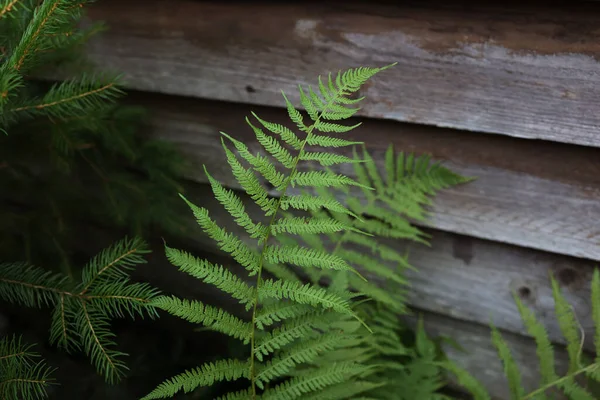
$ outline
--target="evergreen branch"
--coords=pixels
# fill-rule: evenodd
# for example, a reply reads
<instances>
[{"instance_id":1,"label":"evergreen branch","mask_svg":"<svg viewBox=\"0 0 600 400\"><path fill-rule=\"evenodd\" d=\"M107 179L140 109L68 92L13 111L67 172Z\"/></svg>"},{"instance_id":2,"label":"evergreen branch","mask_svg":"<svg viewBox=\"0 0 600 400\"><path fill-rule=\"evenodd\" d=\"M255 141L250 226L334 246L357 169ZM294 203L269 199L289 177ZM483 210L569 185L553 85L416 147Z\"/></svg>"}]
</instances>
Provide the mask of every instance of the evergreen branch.
<instances>
[{"instance_id":1,"label":"evergreen branch","mask_svg":"<svg viewBox=\"0 0 600 400\"><path fill-rule=\"evenodd\" d=\"M11 12L14 8L16 4L17 3L22 0L8 0L8 3L3 5L2 6L0 10L0 19L1 19L7 14Z\"/></svg>"},{"instance_id":2,"label":"evergreen branch","mask_svg":"<svg viewBox=\"0 0 600 400\"><path fill-rule=\"evenodd\" d=\"M9 111L19 112L26 111L33 109L39 110L43 109L57 106L66 103L68 103L83 99L87 97L95 95L100 93L105 92L115 87L115 83L110 83L101 87L91 90L69 97L50 102L27 106L18 107Z\"/></svg>"},{"instance_id":3,"label":"evergreen branch","mask_svg":"<svg viewBox=\"0 0 600 400\"><path fill-rule=\"evenodd\" d=\"M20 55L14 65L14 69L18 71L20 70L26 58L30 53L31 48L48 22L61 4L63 0L46 0L41 5L37 15L42 15L42 18L35 18L27 31L35 29L33 33L23 35L22 39L13 54L16 55Z\"/></svg>"}]
</instances>

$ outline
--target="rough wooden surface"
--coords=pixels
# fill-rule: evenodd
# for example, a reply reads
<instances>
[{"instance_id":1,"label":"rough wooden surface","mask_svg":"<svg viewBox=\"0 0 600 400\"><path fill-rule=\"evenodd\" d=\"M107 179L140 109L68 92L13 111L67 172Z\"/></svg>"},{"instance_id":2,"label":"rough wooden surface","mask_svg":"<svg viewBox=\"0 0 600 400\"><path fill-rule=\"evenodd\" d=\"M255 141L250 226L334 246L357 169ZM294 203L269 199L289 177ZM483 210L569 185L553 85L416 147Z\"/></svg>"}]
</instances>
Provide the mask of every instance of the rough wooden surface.
<instances>
[{"instance_id":1,"label":"rough wooden surface","mask_svg":"<svg viewBox=\"0 0 600 400\"><path fill-rule=\"evenodd\" d=\"M266 105L280 105L280 88L296 101L295 84L313 83L317 75L360 65L382 65L398 61L395 68L376 78L361 92L371 99L361 112L366 116L528 138L600 146L600 115L596 110L600 97L600 32L597 28L600 5L588 3L566 9L552 6L505 5L489 6L481 2L468 6L406 2L392 6L357 3L317 2L306 3L176 1L104 0L90 9L91 19L105 21L112 27L88 47L88 52L100 66L124 72L132 89Z\"/></svg>"},{"instance_id":2,"label":"rough wooden surface","mask_svg":"<svg viewBox=\"0 0 600 400\"><path fill-rule=\"evenodd\" d=\"M382 161L384 151L391 142L397 150L429 154L464 175L475 176L478 180L445 192L437 198L430 226L439 229L501 242L591 259L600 260L600 153L599 149L478 134L370 119L347 136L353 139L365 141L377 160ZM224 131L246 142L253 150L259 147L251 130L243 120L253 110L265 119L288 124L286 113L278 109L161 96L135 95L131 100L151 109L152 125L149 129L153 135L169 140L178 145L191 162L188 178L201 182L207 182L201 165L206 164L211 174L228 186L237 187L226 162L219 138L219 131Z\"/></svg>"},{"instance_id":3,"label":"rough wooden surface","mask_svg":"<svg viewBox=\"0 0 600 400\"><path fill-rule=\"evenodd\" d=\"M483 384L494 399L503 400L510 399L509 388L503 372L503 367L490 340L490 330L484 327L466 323L435 314L425 313L423 317L425 329L432 336L446 336L456 341L464 350L458 350L452 346L445 346L446 354L459 365L468 371ZM502 332L503 337L509 346L522 374L522 382L527 391L534 390L539 387L539 364L536 354L533 340L518 335ZM568 359L563 348L558 348L555 353L557 372L566 372L568 364ZM408 320L415 326L415 318Z\"/></svg>"},{"instance_id":4,"label":"rough wooden surface","mask_svg":"<svg viewBox=\"0 0 600 400\"><path fill-rule=\"evenodd\" d=\"M407 271L406 275L411 285L408 299L411 306L430 312L444 314L457 319L487 326L491 317L498 328L517 334L527 335L512 297L514 292L534 311L541 322L547 327L551 339L557 343L565 343L554 316L554 308L549 277L550 272L557 278L565 296L573 306L586 335L585 349L593 349L593 327L592 323L589 285L594 264L576 259L437 231L428 231L432 236L431 247L410 244L411 262L418 271ZM245 237L243 232L212 196L208 185L196 185L189 188L186 197L197 205L208 209L212 217L230 232ZM205 235L200 234L194 237L194 247L223 254L212 240ZM247 196L240 194L248 212L258 221L267 222L254 204L250 202ZM385 240L386 245L404 250L408 246L406 242Z\"/></svg>"}]
</instances>

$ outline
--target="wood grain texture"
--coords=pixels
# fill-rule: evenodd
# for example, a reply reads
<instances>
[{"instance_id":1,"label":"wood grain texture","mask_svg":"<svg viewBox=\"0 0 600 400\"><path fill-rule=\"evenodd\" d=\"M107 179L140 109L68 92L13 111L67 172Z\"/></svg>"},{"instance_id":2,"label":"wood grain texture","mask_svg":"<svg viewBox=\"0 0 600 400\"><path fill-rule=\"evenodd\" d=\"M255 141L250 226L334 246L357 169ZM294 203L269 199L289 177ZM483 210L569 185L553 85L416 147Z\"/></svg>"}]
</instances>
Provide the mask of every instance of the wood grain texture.
<instances>
[{"instance_id":1,"label":"wood grain texture","mask_svg":"<svg viewBox=\"0 0 600 400\"><path fill-rule=\"evenodd\" d=\"M363 121L363 126L348 134L350 139L365 141L378 162L383 161L383 153L389 144L393 144L397 150L431 155L459 173L478 178L474 182L446 191L436 199L432 217L428 223L430 227L490 240L596 260L600 259L600 149L487 135L370 119ZM264 119L288 124L286 113L278 109L213 102L144 94L131 97L132 101L146 106L152 111L150 134L174 142L189 159L191 164L187 177L198 182L207 182L201 165L205 164L212 175L229 187L240 188L229 171L219 139L219 131L224 131L245 142L254 150L258 150L258 144L251 130L244 122L244 117L254 110Z\"/></svg>"},{"instance_id":2,"label":"wood grain texture","mask_svg":"<svg viewBox=\"0 0 600 400\"><path fill-rule=\"evenodd\" d=\"M443 316L430 313L423 313L424 328L432 337L445 336L454 339L464 350L459 350L452 346L445 346L444 348L449 358L468 371L483 384L493 398L499 400L507 400L511 398L508 385L503 372L503 367L490 340L491 333L489 328L467 323ZM501 332L511 351L514 358L521 371L523 387L530 391L539 387L540 378L537 358L533 340L509 333ZM555 355L557 373L566 372L568 365L568 358L563 348L557 348ZM415 318L406 320L411 325L416 326Z\"/></svg>"},{"instance_id":3,"label":"wood grain texture","mask_svg":"<svg viewBox=\"0 0 600 400\"><path fill-rule=\"evenodd\" d=\"M410 284L408 299L410 305L421 310L449 316L461 320L487 326L491 317L497 327L514 334L527 335L513 298L513 293L519 296L524 303L531 308L548 330L551 340L557 343L564 343L555 316L549 274L551 273L556 277L565 296L573 307L586 336L585 348L592 350L593 327L589 285L594 265L587 261L522 248L433 230L427 230L432 235L431 246L409 244L403 241L381 240L387 246L404 251L409 246L411 263L415 266L417 271L407 271L406 276ZM194 185L189 187L186 197L195 204L208 209L212 218L228 231L248 240L248 244L255 245L255 241L248 239L244 231L238 227L215 199L208 185ZM194 236L195 241L191 246L218 254L223 254L212 239L202 233ZM240 193L247 211L255 221L268 222L262 213L248 197Z\"/></svg>"},{"instance_id":4,"label":"wood grain texture","mask_svg":"<svg viewBox=\"0 0 600 400\"><path fill-rule=\"evenodd\" d=\"M539 5L507 4L503 6L441 4L410 2L393 5L327 2L294 3L179 1L106 0L93 5L89 13L93 20L105 20L111 28L88 47L88 53L99 66L125 72L130 88L166 93L264 105L280 105L280 89L285 90L296 101L296 83L313 83L317 75L361 65L382 65L398 61L396 67L373 79L361 93L371 99L361 112L365 116L468 130L600 147L600 114L595 111L600 101L600 32L597 28L600 5L587 3L568 8Z\"/></svg>"}]
</instances>

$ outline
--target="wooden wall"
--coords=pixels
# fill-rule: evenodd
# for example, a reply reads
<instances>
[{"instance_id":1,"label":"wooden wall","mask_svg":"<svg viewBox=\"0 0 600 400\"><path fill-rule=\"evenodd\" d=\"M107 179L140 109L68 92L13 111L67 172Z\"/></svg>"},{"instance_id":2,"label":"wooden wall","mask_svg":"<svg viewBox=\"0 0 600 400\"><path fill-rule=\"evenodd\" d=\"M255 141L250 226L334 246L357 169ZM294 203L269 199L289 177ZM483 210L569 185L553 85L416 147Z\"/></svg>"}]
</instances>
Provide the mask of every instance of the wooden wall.
<instances>
[{"instance_id":1,"label":"wooden wall","mask_svg":"<svg viewBox=\"0 0 600 400\"><path fill-rule=\"evenodd\" d=\"M532 340L526 335L510 293L515 290L546 324L555 343L563 343L554 316L548 273L554 272L586 331L586 350L591 350L592 327L588 286L593 266L600 261L600 76L600 5L584 2L565 7L523 3L449 2L344 2L234 2L135 0L102 0L89 11L91 20L105 20L111 28L88 47L88 53L99 66L124 72L133 100L153 110L151 134L177 143L194 165L186 178L196 183L196 203L210 201L201 165L205 163L213 175L233 188L237 188L225 164L217 137L222 129L256 146L243 118L254 110L266 119L285 121L279 90L283 89L297 103L295 84L314 82L317 75L361 65L382 65L398 61L398 66L375 78L361 92L368 97L359 117L367 122L352 135L381 155L390 142L399 150L430 154L461 173L477 177L477 181L445 192L435 201L434 214L426 227L433 236L432 248L419 247L412 250L412 261L419 269L412 275L411 305L423 315L430 331L453 336L468 352L451 351L451 355L483 381L498 399L508 399L508 389L500 377L502 368L490 346L487 325L491 316L515 350L529 387L537 385L537 367ZM562 366L565 352L558 352ZM197 244L207 246L202 237Z\"/></svg>"}]
</instances>

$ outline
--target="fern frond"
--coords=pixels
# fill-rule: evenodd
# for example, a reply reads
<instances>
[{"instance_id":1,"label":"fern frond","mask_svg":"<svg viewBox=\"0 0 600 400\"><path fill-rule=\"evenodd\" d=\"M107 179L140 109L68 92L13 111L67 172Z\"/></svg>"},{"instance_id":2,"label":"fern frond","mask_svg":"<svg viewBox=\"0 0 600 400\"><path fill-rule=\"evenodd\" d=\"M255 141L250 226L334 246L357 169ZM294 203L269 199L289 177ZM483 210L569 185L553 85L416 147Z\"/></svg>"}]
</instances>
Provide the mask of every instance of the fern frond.
<instances>
[{"instance_id":1,"label":"fern frond","mask_svg":"<svg viewBox=\"0 0 600 400\"><path fill-rule=\"evenodd\" d=\"M338 333L331 333L323 335L318 338L311 340L306 340L292 347L268 362L261 368L256 376L257 384L259 388L264 389L264 384L268 383L273 379L283 376L300 363L310 363L322 353L333 350L341 344L346 338Z\"/></svg>"},{"instance_id":2,"label":"fern frond","mask_svg":"<svg viewBox=\"0 0 600 400\"><path fill-rule=\"evenodd\" d=\"M581 367L581 354L583 345L579 329L579 324L570 304L567 301L560 291L557 281L551 276L551 281L553 297L555 302L555 314L562 333L567 343L567 350L569 358L569 366L568 373L572 374Z\"/></svg>"},{"instance_id":3,"label":"fern frond","mask_svg":"<svg viewBox=\"0 0 600 400\"><path fill-rule=\"evenodd\" d=\"M517 295L513 295L514 299L516 303L517 307L528 333L535 339L536 345L536 353L539 360L541 380L541 384L544 385L549 383L557 379L555 368L554 350L550 341L546 330L542 324L538 321L532 311L525 306Z\"/></svg>"},{"instance_id":4,"label":"fern frond","mask_svg":"<svg viewBox=\"0 0 600 400\"><path fill-rule=\"evenodd\" d=\"M143 397L142 400L147 400L173 397L176 394L181 391L185 393L189 393L201 386L209 386L218 381L233 381L242 378L247 378L249 369L247 363L237 360L229 359L208 363L194 369L187 371L168 380L162 383L150 393Z\"/></svg>"},{"instance_id":5,"label":"fern frond","mask_svg":"<svg viewBox=\"0 0 600 400\"><path fill-rule=\"evenodd\" d=\"M327 323L328 314L325 312L312 312L312 313L304 315L287 320L280 326L267 333L257 341L257 345L255 351L255 355L258 360L262 361L264 357L288 345L298 339L309 336L313 333L317 332L315 328Z\"/></svg>"},{"instance_id":6,"label":"fern frond","mask_svg":"<svg viewBox=\"0 0 600 400\"><path fill-rule=\"evenodd\" d=\"M281 200L280 207L283 210L287 210L289 207L297 210L314 211L324 208L333 212L337 212L347 214L357 218L357 216L345 207L338 201L332 198L325 198L321 196L318 197L306 194L289 196Z\"/></svg>"},{"instance_id":7,"label":"fern frond","mask_svg":"<svg viewBox=\"0 0 600 400\"><path fill-rule=\"evenodd\" d=\"M242 304L252 304L254 296L254 289L238 277L221 265L216 265L211 263L206 260L197 258L184 251L171 248L165 245L165 252L168 259L173 265L178 267L180 271L184 272L208 284L213 285L231 296Z\"/></svg>"},{"instance_id":8,"label":"fern frond","mask_svg":"<svg viewBox=\"0 0 600 400\"><path fill-rule=\"evenodd\" d=\"M286 127L282 125L266 121L262 119L253 112L252 111L252 115L269 131L276 134L280 135L283 140L294 149L299 150L302 148L302 142L296 135L293 131Z\"/></svg>"},{"instance_id":9,"label":"fern frond","mask_svg":"<svg viewBox=\"0 0 600 400\"><path fill-rule=\"evenodd\" d=\"M255 322L258 328L262 330L267 326L270 326L277 322L283 321L283 320L302 316L314 311L313 307L309 305L296 303L289 301L278 301L273 304L267 305L258 311L255 318Z\"/></svg>"},{"instance_id":10,"label":"fern frond","mask_svg":"<svg viewBox=\"0 0 600 400\"><path fill-rule=\"evenodd\" d=\"M524 389L521 382L521 374L507 345L497 328L493 325L491 326L492 332L492 342L497 350L504 367L504 373L507 378L510 389L511 397L512 400L520 400L524 395Z\"/></svg>"},{"instance_id":11,"label":"fern frond","mask_svg":"<svg viewBox=\"0 0 600 400\"><path fill-rule=\"evenodd\" d=\"M330 292L323 288L299 282L276 281L267 279L262 284L258 290L258 296L259 300L269 299L278 299L276 300L288 299L300 304L310 305L314 307L321 307L325 309L331 309L342 314L355 315L351 309L348 299L339 295L340 294Z\"/></svg>"},{"instance_id":12,"label":"fern frond","mask_svg":"<svg viewBox=\"0 0 600 400\"><path fill-rule=\"evenodd\" d=\"M151 305L193 323L198 323L232 337L244 341L246 344L250 339L250 324L234 316L219 308L206 305L198 301L193 301L184 299L180 299L174 296L161 296L154 299L151 303Z\"/></svg>"},{"instance_id":13,"label":"fern frond","mask_svg":"<svg viewBox=\"0 0 600 400\"><path fill-rule=\"evenodd\" d=\"M591 285L592 316L595 331L594 338L594 342L596 353L596 362L600 364L600 274L599 270L595 268L593 273Z\"/></svg>"},{"instance_id":14,"label":"fern frond","mask_svg":"<svg viewBox=\"0 0 600 400\"><path fill-rule=\"evenodd\" d=\"M294 175L291 183L294 186L317 187L333 187L338 188L346 186L356 186L363 187L367 189L371 188L364 186L350 178L346 176L325 171L310 171L308 172L299 172Z\"/></svg>"},{"instance_id":15,"label":"fern frond","mask_svg":"<svg viewBox=\"0 0 600 400\"><path fill-rule=\"evenodd\" d=\"M314 134L307 140L307 144L311 146L332 147L334 148L345 147L364 144L362 142L350 141L338 138L331 137L323 135L318 135Z\"/></svg>"},{"instance_id":16,"label":"fern frond","mask_svg":"<svg viewBox=\"0 0 600 400\"><path fill-rule=\"evenodd\" d=\"M352 267L350 266L340 257L316 250L304 247L296 246L281 246L274 245L266 247L265 257L269 262L278 263L289 263L307 268L316 268L354 271Z\"/></svg>"},{"instance_id":17,"label":"fern frond","mask_svg":"<svg viewBox=\"0 0 600 400\"><path fill-rule=\"evenodd\" d=\"M226 210L234 219L237 224L246 230L251 237L262 241L267 235L268 229L260 223L255 223L246 211L241 199L232 191L225 188L209 174L205 167L204 169L216 199L223 205Z\"/></svg>"},{"instance_id":18,"label":"fern frond","mask_svg":"<svg viewBox=\"0 0 600 400\"><path fill-rule=\"evenodd\" d=\"M249 271L254 274L258 271L259 263L259 258L256 253L249 248L242 240L222 228L214 221L209 216L209 212L204 208L197 207L182 196L181 196L192 210L197 221L200 226L207 235L217 242L221 250L230 254L239 264L243 266Z\"/></svg>"},{"instance_id":19,"label":"fern frond","mask_svg":"<svg viewBox=\"0 0 600 400\"><path fill-rule=\"evenodd\" d=\"M272 399L283 400L293 400L301 397L305 395L345 381L351 376L357 375L369 368L352 362L345 363L337 363L330 366L314 370L302 376L296 377L265 391L261 397L264 400Z\"/></svg>"}]
</instances>

